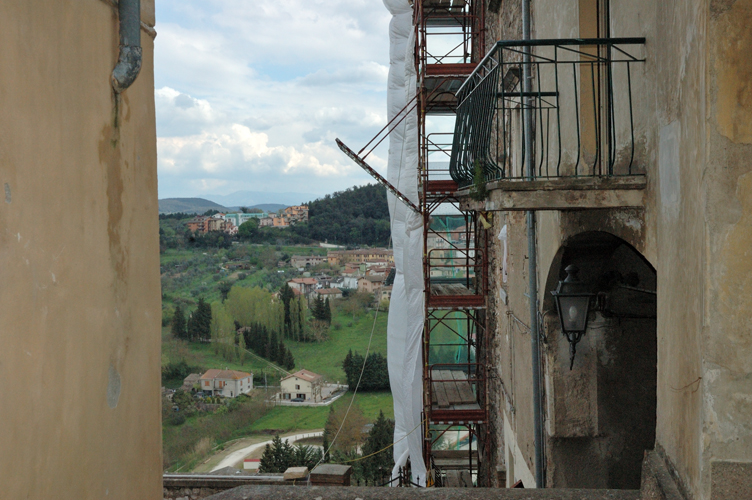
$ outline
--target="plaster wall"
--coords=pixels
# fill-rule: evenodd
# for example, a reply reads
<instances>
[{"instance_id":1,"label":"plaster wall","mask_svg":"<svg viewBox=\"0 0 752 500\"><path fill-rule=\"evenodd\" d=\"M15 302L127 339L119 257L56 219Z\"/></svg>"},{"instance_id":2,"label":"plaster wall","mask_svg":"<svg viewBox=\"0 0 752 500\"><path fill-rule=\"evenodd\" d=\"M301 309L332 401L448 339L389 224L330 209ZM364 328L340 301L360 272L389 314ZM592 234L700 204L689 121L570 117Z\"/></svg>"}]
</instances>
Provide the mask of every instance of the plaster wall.
<instances>
[{"instance_id":1,"label":"plaster wall","mask_svg":"<svg viewBox=\"0 0 752 500\"><path fill-rule=\"evenodd\" d=\"M142 29L143 67L133 86L116 99L110 84L110 74L117 61L119 43L117 9L103 0L39 0L0 3L0 172L0 328L3 344L0 353L0 426L0 481L3 498L120 499L130 498L161 499L160 352L160 306L156 150L153 86L153 39ZM142 21L154 25L153 1L142 0Z\"/></svg>"},{"instance_id":2,"label":"plaster wall","mask_svg":"<svg viewBox=\"0 0 752 500\"><path fill-rule=\"evenodd\" d=\"M734 475L732 463L749 469L752 462L752 331L749 319L752 315L752 260L749 256L752 243L752 75L752 0L725 1L711 1L703 6L707 16L706 109L707 122L704 129L707 139L705 168L698 174L702 182L698 199L704 214L704 227L699 228L700 251L696 258L702 266L705 278L702 289L701 330L703 335L700 347L703 357L701 364L701 392L700 487L694 487L698 498L721 498L721 492L731 484L744 484L747 492L752 491L752 480L748 474Z\"/></svg>"}]
</instances>

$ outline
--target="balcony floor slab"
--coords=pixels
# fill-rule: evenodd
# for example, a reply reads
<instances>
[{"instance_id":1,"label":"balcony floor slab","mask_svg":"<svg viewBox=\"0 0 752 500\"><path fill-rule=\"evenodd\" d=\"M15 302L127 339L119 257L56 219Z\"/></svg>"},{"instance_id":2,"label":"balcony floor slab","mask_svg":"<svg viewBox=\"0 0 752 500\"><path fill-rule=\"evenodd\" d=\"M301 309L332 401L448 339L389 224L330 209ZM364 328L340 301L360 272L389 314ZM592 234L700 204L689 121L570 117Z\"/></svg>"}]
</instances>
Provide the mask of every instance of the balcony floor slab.
<instances>
[{"instance_id":1,"label":"balcony floor slab","mask_svg":"<svg viewBox=\"0 0 752 500\"><path fill-rule=\"evenodd\" d=\"M530 181L520 180L501 180L488 183L486 187L488 194L486 201L474 201L469 198L470 189L466 188L457 192L462 210L508 211L527 210L570 210L620 208L644 208L645 202L646 176L641 176L603 178L599 177L577 178L562 178Z\"/></svg>"}]
</instances>

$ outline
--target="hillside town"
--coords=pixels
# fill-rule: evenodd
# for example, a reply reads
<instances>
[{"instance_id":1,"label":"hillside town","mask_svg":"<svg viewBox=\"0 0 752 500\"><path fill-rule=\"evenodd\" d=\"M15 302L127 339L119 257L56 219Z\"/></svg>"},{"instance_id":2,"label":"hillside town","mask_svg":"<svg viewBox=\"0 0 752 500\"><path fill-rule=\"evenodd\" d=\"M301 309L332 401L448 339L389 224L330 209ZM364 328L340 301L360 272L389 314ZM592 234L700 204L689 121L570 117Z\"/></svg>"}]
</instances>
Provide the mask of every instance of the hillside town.
<instances>
[{"instance_id":1,"label":"hillside town","mask_svg":"<svg viewBox=\"0 0 752 500\"><path fill-rule=\"evenodd\" d=\"M256 211L228 213L219 212L211 215L198 215L186 223L189 230L194 233L224 232L229 235L237 235L239 226L250 221L256 221L256 227L274 227L285 228L308 220L308 205L286 207L278 213L268 213L260 210Z\"/></svg>"}]
</instances>

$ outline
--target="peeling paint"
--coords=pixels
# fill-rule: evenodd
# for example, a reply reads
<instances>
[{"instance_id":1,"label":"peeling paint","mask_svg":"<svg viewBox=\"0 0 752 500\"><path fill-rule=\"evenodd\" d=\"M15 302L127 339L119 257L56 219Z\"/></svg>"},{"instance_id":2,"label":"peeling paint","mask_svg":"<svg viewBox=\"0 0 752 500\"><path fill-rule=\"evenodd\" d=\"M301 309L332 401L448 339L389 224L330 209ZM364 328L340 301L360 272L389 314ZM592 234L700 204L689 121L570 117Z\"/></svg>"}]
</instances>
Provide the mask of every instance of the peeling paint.
<instances>
[{"instance_id":1,"label":"peeling paint","mask_svg":"<svg viewBox=\"0 0 752 500\"><path fill-rule=\"evenodd\" d=\"M724 34L716 43L715 66L718 86L716 119L720 133L735 143L752 144L752 121L749 117L752 113L752 53L752 3L737 1L729 8L727 1L720 7L716 1L718 12L724 12L718 16L718 30Z\"/></svg>"},{"instance_id":2,"label":"peeling paint","mask_svg":"<svg viewBox=\"0 0 752 500\"><path fill-rule=\"evenodd\" d=\"M9 184L5 182L4 186L5 196L5 202L9 204L12 202L11 189Z\"/></svg>"},{"instance_id":3,"label":"peeling paint","mask_svg":"<svg viewBox=\"0 0 752 500\"><path fill-rule=\"evenodd\" d=\"M119 374L113 365L110 365L108 373L108 382L106 396L108 406L112 409L116 408L119 400L121 388L121 379Z\"/></svg>"}]
</instances>

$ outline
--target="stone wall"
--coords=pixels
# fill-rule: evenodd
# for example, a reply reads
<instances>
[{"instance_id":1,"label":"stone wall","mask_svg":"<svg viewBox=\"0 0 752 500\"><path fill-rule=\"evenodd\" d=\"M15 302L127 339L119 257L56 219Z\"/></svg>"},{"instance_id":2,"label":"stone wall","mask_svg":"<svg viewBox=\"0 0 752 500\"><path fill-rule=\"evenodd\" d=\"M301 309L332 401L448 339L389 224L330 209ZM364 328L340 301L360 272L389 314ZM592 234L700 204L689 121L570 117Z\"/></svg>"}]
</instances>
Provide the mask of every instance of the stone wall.
<instances>
[{"instance_id":1,"label":"stone wall","mask_svg":"<svg viewBox=\"0 0 752 500\"><path fill-rule=\"evenodd\" d=\"M618 236L635 248L657 272L657 416L655 444L679 489L692 499L710 500L723 493L719 482L713 482L714 463L730 464L727 469L744 468L752 459L752 429L748 424L752 398L752 340L748 326L752 308L752 292L748 278L752 273L752 259L748 259L752 236L752 125L752 63L745 55L752 50L752 2L748 0L668 0L664 2L611 0L610 36L645 36L645 62L634 67L633 81L637 158L647 175L646 202L643 210L540 211L537 230L539 304L543 315L551 314L550 293L558 279L560 249L568 238L587 231L602 231ZM500 244L494 245L493 294L495 329L491 347L500 379L492 382L492 405L500 409L511 439L506 439L507 455L523 458L507 465L510 481L523 476L533 469L529 320L527 290L527 248L523 213L496 213L492 233L496 235L505 223L509 230L508 282L500 286ZM579 34L581 0L533 0L533 38L576 38ZM518 2L502 2L500 17L489 16L491 37L518 38ZM546 426L552 425L555 416L547 404ZM556 359L544 356L544 370L549 370ZM547 379L544 390L550 402L553 387Z\"/></svg>"}]
</instances>

